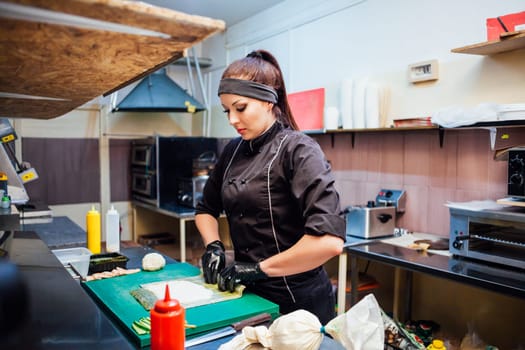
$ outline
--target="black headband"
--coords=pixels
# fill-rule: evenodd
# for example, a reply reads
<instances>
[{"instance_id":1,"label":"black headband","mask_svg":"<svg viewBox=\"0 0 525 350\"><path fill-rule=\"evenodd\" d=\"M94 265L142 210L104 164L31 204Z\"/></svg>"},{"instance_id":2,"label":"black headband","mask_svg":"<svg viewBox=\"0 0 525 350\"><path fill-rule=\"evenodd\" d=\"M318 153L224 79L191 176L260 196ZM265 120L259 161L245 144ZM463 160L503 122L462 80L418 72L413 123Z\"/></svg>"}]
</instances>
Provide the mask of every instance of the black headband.
<instances>
[{"instance_id":1,"label":"black headband","mask_svg":"<svg viewBox=\"0 0 525 350\"><path fill-rule=\"evenodd\" d=\"M248 80L228 78L225 78L220 81L218 92L218 95L225 94L233 94L252 98L273 103L277 103L278 97L276 90L272 87L267 85Z\"/></svg>"}]
</instances>

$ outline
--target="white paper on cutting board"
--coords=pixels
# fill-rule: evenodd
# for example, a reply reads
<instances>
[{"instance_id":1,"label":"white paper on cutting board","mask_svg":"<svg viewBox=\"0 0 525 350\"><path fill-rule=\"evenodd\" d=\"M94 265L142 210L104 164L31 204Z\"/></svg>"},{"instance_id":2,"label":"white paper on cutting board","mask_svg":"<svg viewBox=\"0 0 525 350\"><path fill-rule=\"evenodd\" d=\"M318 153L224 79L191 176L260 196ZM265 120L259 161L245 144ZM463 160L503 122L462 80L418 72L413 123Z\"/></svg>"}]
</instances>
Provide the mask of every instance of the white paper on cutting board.
<instances>
[{"instance_id":1,"label":"white paper on cutting board","mask_svg":"<svg viewBox=\"0 0 525 350\"><path fill-rule=\"evenodd\" d=\"M237 285L233 293L227 292L222 292L218 290L217 285L205 284L203 280L202 276L196 276L177 279L141 284L140 287L149 291L155 295L157 299L164 299L166 285L168 285L170 294L170 298L178 300L181 305L187 309L193 307L235 299L242 297L245 286L241 284Z\"/></svg>"},{"instance_id":2,"label":"white paper on cutting board","mask_svg":"<svg viewBox=\"0 0 525 350\"><path fill-rule=\"evenodd\" d=\"M184 305L196 303L208 300L212 297L213 293L210 289L208 289L201 285L189 281L179 280L173 280L164 282L145 284L142 287L154 293L157 299L164 299L166 284L169 288L170 297L177 300Z\"/></svg>"}]
</instances>

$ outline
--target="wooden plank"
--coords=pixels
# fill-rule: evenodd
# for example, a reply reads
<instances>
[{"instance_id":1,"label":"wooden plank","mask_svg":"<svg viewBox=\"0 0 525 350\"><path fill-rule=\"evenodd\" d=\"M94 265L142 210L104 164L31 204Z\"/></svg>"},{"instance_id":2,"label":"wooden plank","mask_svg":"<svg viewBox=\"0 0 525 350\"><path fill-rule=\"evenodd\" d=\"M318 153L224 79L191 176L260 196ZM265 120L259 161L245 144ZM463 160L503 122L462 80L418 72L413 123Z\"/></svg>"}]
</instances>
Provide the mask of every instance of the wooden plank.
<instances>
[{"instance_id":1,"label":"wooden plank","mask_svg":"<svg viewBox=\"0 0 525 350\"><path fill-rule=\"evenodd\" d=\"M506 198L498 199L497 202L498 204L516 206L521 207L525 207L525 199L521 198L517 198L510 197Z\"/></svg>"},{"instance_id":2,"label":"wooden plank","mask_svg":"<svg viewBox=\"0 0 525 350\"><path fill-rule=\"evenodd\" d=\"M225 29L225 25L223 21L200 16L190 15L181 12L154 6L138 1L104 0L2 0L4 1L53 11L61 13L74 15L116 23L128 25L134 27L152 30L170 35L174 40L189 43L204 39L209 35Z\"/></svg>"},{"instance_id":3,"label":"wooden plank","mask_svg":"<svg viewBox=\"0 0 525 350\"><path fill-rule=\"evenodd\" d=\"M458 53L470 54L485 55L491 55L503 52L521 49L525 48L525 31L521 31L516 33L513 35L507 35L503 37L498 41L494 41L484 42L466 46L460 48L452 49L451 52Z\"/></svg>"},{"instance_id":4,"label":"wooden plank","mask_svg":"<svg viewBox=\"0 0 525 350\"><path fill-rule=\"evenodd\" d=\"M132 32L126 33L102 29L38 22L31 18L27 20L4 18L0 21L0 93L0 115L13 118L29 118L48 119L60 116L101 95L106 95L119 89L182 57L185 50L212 34L224 29L224 22L198 16L194 16L137 2L114 0L7 0L7 2L37 7L54 11L58 14L70 14L132 26L166 34L172 37L141 35ZM16 94L61 99L49 100L18 98L5 94Z\"/></svg>"},{"instance_id":5,"label":"wooden plank","mask_svg":"<svg viewBox=\"0 0 525 350\"><path fill-rule=\"evenodd\" d=\"M0 80L1 89L14 93L78 100L90 100L113 87L115 81L128 81L138 75L147 73L155 62L155 66L181 57L184 45L176 41L150 37L139 37L124 34L76 28L6 19L0 23L1 38L0 43L0 51L9 53L2 62ZM71 89L78 85L81 89Z\"/></svg>"}]
</instances>

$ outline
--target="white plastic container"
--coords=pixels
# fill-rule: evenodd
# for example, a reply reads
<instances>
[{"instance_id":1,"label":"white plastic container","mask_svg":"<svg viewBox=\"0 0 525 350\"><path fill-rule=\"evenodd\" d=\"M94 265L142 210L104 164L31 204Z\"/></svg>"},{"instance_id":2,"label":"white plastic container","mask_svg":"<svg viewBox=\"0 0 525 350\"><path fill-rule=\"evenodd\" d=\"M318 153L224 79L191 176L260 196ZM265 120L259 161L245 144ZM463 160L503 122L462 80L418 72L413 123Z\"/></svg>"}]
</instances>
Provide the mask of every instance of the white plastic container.
<instances>
[{"instance_id":1,"label":"white plastic container","mask_svg":"<svg viewBox=\"0 0 525 350\"><path fill-rule=\"evenodd\" d=\"M106 214L106 221L105 225L106 229L106 252L120 252L120 227L119 223L120 219L119 214L112 204L112 208L108 210Z\"/></svg>"},{"instance_id":2,"label":"white plastic container","mask_svg":"<svg viewBox=\"0 0 525 350\"><path fill-rule=\"evenodd\" d=\"M90 260L91 252L90 250L84 247L79 247L77 248L72 248L52 250L53 254L57 257L62 264L67 267L69 263L75 268L82 277L86 277L88 273Z\"/></svg>"}]
</instances>

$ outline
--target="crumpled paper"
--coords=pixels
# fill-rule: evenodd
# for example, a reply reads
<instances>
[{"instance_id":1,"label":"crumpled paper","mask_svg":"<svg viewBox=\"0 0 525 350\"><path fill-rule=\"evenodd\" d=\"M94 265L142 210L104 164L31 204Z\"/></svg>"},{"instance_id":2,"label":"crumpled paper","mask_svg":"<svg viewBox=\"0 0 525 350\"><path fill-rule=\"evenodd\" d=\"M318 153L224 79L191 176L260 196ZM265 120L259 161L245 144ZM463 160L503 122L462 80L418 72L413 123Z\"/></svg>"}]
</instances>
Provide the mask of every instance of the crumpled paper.
<instances>
[{"instance_id":1,"label":"crumpled paper","mask_svg":"<svg viewBox=\"0 0 525 350\"><path fill-rule=\"evenodd\" d=\"M380 308L373 294L369 294L345 313L333 319L323 328L318 318L313 314L305 310L298 310L277 318L268 329L264 326L252 327L245 327L241 333L228 342L220 346L219 350L267 349L278 350L318 350L322 344L324 336L323 331L327 333L347 350L357 350L382 349L384 345L384 327Z\"/></svg>"}]
</instances>

